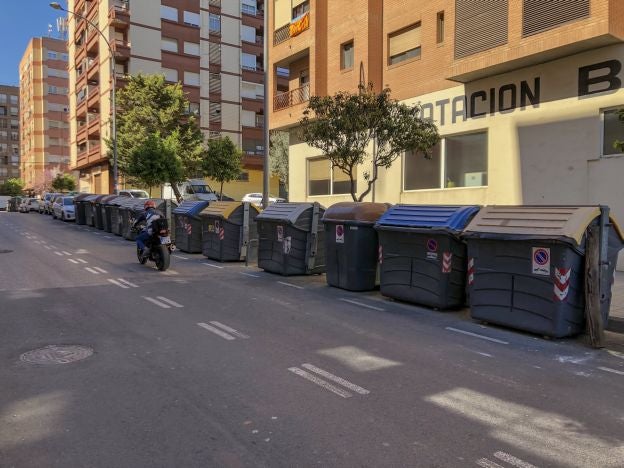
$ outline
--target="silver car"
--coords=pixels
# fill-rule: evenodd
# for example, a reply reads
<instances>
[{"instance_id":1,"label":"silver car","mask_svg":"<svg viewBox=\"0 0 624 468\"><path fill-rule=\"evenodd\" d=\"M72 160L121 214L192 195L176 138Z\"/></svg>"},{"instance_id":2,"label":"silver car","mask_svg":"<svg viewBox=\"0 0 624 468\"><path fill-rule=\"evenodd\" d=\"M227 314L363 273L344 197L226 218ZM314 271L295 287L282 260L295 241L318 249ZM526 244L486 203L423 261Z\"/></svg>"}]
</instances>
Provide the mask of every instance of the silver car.
<instances>
[{"instance_id":1,"label":"silver car","mask_svg":"<svg viewBox=\"0 0 624 468\"><path fill-rule=\"evenodd\" d=\"M75 198L72 196L57 196L54 200L52 207L53 211L53 219L59 219L65 221L71 221L75 220L75 208L73 200Z\"/></svg>"}]
</instances>

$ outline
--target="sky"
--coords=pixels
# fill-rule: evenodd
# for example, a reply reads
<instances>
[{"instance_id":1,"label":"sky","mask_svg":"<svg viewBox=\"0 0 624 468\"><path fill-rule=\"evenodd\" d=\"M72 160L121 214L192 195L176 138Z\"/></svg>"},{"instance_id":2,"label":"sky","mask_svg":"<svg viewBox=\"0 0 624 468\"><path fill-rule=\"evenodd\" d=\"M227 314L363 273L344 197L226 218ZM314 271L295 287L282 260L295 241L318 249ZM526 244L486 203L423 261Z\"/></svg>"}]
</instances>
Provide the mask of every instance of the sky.
<instances>
[{"instance_id":1,"label":"sky","mask_svg":"<svg viewBox=\"0 0 624 468\"><path fill-rule=\"evenodd\" d=\"M2 27L0 31L0 84L10 85L14 86L19 84L19 73L18 68L21 59L31 38L35 37L48 36L48 25L52 24L53 28L52 37L59 37L56 28L56 19L60 16L65 16L64 12L52 9L49 5L50 0L0 0L0 23ZM63 7L67 6L66 1L59 1Z\"/></svg>"}]
</instances>

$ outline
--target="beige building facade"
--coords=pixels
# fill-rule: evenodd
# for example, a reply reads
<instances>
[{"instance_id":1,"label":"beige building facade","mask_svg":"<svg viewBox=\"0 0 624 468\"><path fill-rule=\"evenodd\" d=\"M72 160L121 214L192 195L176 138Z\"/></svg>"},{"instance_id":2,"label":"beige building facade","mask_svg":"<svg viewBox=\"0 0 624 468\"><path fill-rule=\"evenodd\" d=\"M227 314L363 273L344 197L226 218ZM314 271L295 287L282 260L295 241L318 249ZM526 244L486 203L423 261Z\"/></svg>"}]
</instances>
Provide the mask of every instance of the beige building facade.
<instances>
[{"instance_id":1,"label":"beige building facade","mask_svg":"<svg viewBox=\"0 0 624 468\"><path fill-rule=\"evenodd\" d=\"M318 201L327 206L340 201L351 200L344 174L332 169L321 153L298 140L297 124L311 94L332 94L339 90L356 91L359 82L372 82L377 90L389 86L393 97L405 103L421 103L424 116L435 120L442 138L430 161L417 154L403 154L389 170L382 170L374 192L374 201L421 204L608 204L617 218L624 221L624 156L612 146L616 139L624 140L624 125L618 120L617 110L624 107L624 4L616 0L584 0L548 2L549 11L544 10L545 3L534 0L496 0L485 2L470 0L425 0L420 2L348 0L339 3L325 0L274 0L270 20L272 32L271 128L290 131L290 191L292 200ZM289 69L289 88L281 89L275 78L279 69ZM358 192L365 186L364 173L370 166L358 168ZM306 14L308 26L299 32L296 25ZM286 26L289 34L279 36Z\"/></svg>"},{"instance_id":2,"label":"beige building facade","mask_svg":"<svg viewBox=\"0 0 624 468\"><path fill-rule=\"evenodd\" d=\"M68 76L68 57L66 41L45 37L31 39L20 63L20 90L21 118L20 132L21 148L21 172L26 190L39 194L51 188L51 182L57 174L70 171Z\"/></svg>"},{"instance_id":3,"label":"beige building facade","mask_svg":"<svg viewBox=\"0 0 624 468\"><path fill-rule=\"evenodd\" d=\"M14 86L0 85L0 184L2 184L11 178L20 178L20 143L19 139L20 119L19 87Z\"/></svg>"},{"instance_id":4,"label":"beige building facade","mask_svg":"<svg viewBox=\"0 0 624 468\"><path fill-rule=\"evenodd\" d=\"M106 36L115 54L115 75L118 88L122 87L128 74L163 74L167 82L180 82L190 102L188 113L196 115L206 137L229 136L245 153L240 180L223 190L227 195L236 197L259 189L264 158L264 148L262 140L263 114L263 0L70 0L68 7L97 24ZM112 191L112 168L107 155L106 139L110 137L111 96L110 53L105 41L81 19L69 20L70 83L70 107L72 114L72 165L80 174L80 190L100 193Z\"/></svg>"}]
</instances>

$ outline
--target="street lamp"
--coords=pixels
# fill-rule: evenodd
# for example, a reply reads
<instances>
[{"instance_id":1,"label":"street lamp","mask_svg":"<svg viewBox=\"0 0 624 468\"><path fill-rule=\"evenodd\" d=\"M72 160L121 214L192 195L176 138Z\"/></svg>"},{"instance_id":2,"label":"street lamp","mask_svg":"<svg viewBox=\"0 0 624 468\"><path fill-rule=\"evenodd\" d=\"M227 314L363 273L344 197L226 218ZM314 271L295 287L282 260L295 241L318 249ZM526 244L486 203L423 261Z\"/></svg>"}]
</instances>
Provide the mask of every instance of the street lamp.
<instances>
[{"instance_id":1,"label":"street lamp","mask_svg":"<svg viewBox=\"0 0 624 468\"><path fill-rule=\"evenodd\" d=\"M109 49L110 55L110 71L112 83L111 105L112 115L111 129L113 146L113 188L114 194L118 194L118 176L117 153L117 142L116 119L116 86L115 63L115 54L109 41L99 28L91 21L82 15L73 11L63 8L61 4L57 2L51 2L50 5L53 9L64 11L84 20L94 29L95 29L104 40Z\"/></svg>"}]
</instances>

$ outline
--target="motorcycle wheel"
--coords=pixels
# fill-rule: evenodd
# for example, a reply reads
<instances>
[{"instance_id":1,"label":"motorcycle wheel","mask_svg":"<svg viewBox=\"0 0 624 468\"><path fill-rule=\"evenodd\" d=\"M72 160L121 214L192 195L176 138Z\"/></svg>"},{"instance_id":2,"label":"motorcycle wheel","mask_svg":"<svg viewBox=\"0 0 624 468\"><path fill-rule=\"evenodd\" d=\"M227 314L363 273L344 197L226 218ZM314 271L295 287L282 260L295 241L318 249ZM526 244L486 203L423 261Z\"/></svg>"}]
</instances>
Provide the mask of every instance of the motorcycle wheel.
<instances>
[{"instance_id":1,"label":"motorcycle wheel","mask_svg":"<svg viewBox=\"0 0 624 468\"><path fill-rule=\"evenodd\" d=\"M147 258L142 256L141 253L141 248L140 250L137 246L137 256L139 263L143 265L144 264L147 262Z\"/></svg>"},{"instance_id":2,"label":"motorcycle wheel","mask_svg":"<svg viewBox=\"0 0 624 468\"><path fill-rule=\"evenodd\" d=\"M161 244L154 252L154 254L156 265L159 271L164 271L168 269L170 264L170 253L167 247Z\"/></svg>"}]
</instances>

